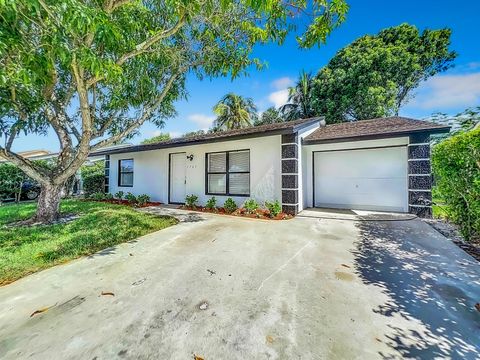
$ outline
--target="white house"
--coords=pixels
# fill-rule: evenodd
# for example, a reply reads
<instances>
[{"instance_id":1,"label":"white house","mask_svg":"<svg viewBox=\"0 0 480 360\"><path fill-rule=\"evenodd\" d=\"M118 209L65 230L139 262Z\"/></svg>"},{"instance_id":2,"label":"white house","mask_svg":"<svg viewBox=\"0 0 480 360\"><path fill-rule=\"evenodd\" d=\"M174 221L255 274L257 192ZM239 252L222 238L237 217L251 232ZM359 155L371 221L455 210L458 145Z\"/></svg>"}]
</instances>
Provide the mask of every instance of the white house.
<instances>
[{"instance_id":1,"label":"white house","mask_svg":"<svg viewBox=\"0 0 480 360\"><path fill-rule=\"evenodd\" d=\"M295 214L307 207L326 207L415 213L424 216L431 216L430 134L449 131L449 127L423 121L398 117L391 117L321 126L321 118L313 118L170 140L152 144L136 145L99 151L94 155L106 155L106 191L114 194L120 190L138 195L147 194L155 201L173 204L184 203L186 195L193 194L198 195L200 204L204 204L210 196L215 196L220 204L230 196L240 205L248 198L254 198L259 202L279 200L285 212Z\"/></svg>"}]
</instances>

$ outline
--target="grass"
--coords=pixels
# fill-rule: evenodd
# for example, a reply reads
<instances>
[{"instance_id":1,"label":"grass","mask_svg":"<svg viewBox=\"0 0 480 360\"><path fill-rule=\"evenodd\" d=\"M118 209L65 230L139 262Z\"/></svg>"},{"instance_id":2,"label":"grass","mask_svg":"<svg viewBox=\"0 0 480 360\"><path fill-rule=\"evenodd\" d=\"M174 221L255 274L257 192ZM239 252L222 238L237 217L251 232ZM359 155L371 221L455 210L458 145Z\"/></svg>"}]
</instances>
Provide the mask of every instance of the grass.
<instances>
[{"instance_id":1,"label":"grass","mask_svg":"<svg viewBox=\"0 0 480 360\"><path fill-rule=\"evenodd\" d=\"M68 214L74 213L81 215L78 219L66 224L47 225L41 226L8 228L3 225L17 221L29 219L36 211L36 203L28 203L0 206L0 285L4 285L27 275L82 256L89 255L106 248L170 226L176 224L176 220L170 217L161 217L138 212L126 206L103 203L74 200L66 200L61 202L61 212Z\"/></svg>"}]
</instances>

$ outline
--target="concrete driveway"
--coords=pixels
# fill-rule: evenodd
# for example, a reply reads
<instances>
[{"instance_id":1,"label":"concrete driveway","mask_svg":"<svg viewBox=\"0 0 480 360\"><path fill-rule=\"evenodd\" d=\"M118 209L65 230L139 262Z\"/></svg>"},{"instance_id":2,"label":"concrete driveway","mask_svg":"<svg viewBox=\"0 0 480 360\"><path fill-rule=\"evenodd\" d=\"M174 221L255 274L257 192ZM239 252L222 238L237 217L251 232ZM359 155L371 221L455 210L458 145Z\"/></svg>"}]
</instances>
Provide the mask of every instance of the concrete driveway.
<instances>
[{"instance_id":1,"label":"concrete driveway","mask_svg":"<svg viewBox=\"0 0 480 360\"><path fill-rule=\"evenodd\" d=\"M178 225L88 257L32 275L0 289L0 359L193 359L194 354L205 359L292 359L434 357L476 358L480 356L480 313L473 308L480 299L480 267L474 260L420 220L400 221L358 221L304 217L278 222L196 214L188 216ZM47 311L30 317L33 311L47 307Z\"/></svg>"}]
</instances>

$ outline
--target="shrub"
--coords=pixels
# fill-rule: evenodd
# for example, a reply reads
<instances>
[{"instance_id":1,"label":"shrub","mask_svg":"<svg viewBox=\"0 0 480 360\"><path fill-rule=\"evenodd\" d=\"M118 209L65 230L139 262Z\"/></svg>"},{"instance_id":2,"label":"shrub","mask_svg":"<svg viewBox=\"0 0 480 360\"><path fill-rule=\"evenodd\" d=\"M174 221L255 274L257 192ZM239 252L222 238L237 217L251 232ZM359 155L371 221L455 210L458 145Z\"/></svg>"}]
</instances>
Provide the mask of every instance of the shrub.
<instances>
[{"instance_id":1,"label":"shrub","mask_svg":"<svg viewBox=\"0 0 480 360\"><path fill-rule=\"evenodd\" d=\"M247 212L247 213L251 214L255 213L258 208L259 208L259 204L257 203L255 199L249 199L245 201L244 206L244 207Z\"/></svg>"},{"instance_id":2,"label":"shrub","mask_svg":"<svg viewBox=\"0 0 480 360\"><path fill-rule=\"evenodd\" d=\"M189 195L187 195L185 201L186 206L193 208L196 208L198 204L198 196L193 194Z\"/></svg>"},{"instance_id":3,"label":"shrub","mask_svg":"<svg viewBox=\"0 0 480 360\"><path fill-rule=\"evenodd\" d=\"M142 194L137 197L137 199L139 206L143 206L144 205L150 201L150 196L146 194Z\"/></svg>"},{"instance_id":4,"label":"shrub","mask_svg":"<svg viewBox=\"0 0 480 360\"><path fill-rule=\"evenodd\" d=\"M217 201L215 197L214 196L212 197L211 198L207 200L206 204L206 208L210 210L212 210L216 208L216 203Z\"/></svg>"},{"instance_id":5,"label":"shrub","mask_svg":"<svg viewBox=\"0 0 480 360\"><path fill-rule=\"evenodd\" d=\"M92 199L98 201L104 200L105 198L105 194L102 192L96 192L90 195L91 200Z\"/></svg>"},{"instance_id":6,"label":"shrub","mask_svg":"<svg viewBox=\"0 0 480 360\"><path fill-rule=\"evenodd\" d=\"M113 196L111 193L105 193L104 197L105 197L106 200L113 200L114 197Z\"/></svg>"},{"instance_id":7,"label":"shrub","mask_svg":"<svg viewBox=\"0 0 480 360\"><path fill-rule=\"evenodd\" d=\"M227 213L233 213L236 209L237 211L237 205L233 199L229 197L224 203L224 208Z\"/></svg>"},{"instance_id":8,"label":"shrub","mask_svg":"<svg viewBox=\"0 0 480 360\"><path fill-rule=\"evenodd\" d=\"M133 194L129 192L125 195L125 198L130 204L135 205L139 202L138 201L137 197Z\"/></svg>"},{"instance_id":9,"label":"shrub","mask_svg":"<svg viewBox=\"0 0 480 360\"><path fill-rule=\"evenodd\" d=\"M480 133L480 129L476 129L471 131L459 134L443 141L435 146L432 153L432 166L436 179L437 189L442 199L447 205L445 209L450 220L459 225L461 233L467 241L480 235Z\"/></svg>"},{"instance_id":10,"label":"shrub","mask_svg":"<svg viewBox=\"0 0 480 360\"><path fill-rule=\"evenodd\" d=\"M123 199L125 194L124 193L123 191L117 191L119 192L115 193L114 197L117 199L121 200Z\"/></svg>"},{"instance_id":11,"label":"shrub","mask_svg":"<svg viewBox=\"0 0 480 360\"><path fill-rule=\"evenodd\" d=\"M282 209L280 202L277 200L273 201L275 202L270 202L266 201L265 203L265 207L267 208L269 212L271 217L275 217L277 216L281 213Z\"/></svg>"},{"instance_id":12,"label":"shrub","mask_svg":"<svg viewBox=\"0 0 480 360\"><path fill-rule=\"evenodd\" d=\"M89 174L84 176L82 174L83 186L83 190L86 196L88 196L95 193L102 192L104 191L104 174L92 173Z\"/></svg>"},{"instance_id":13,"label":"shrub","mask_svg":"<svg viewBox=\"0 0 480 360\"><path fill-rule=\"evenodd\" d=\"M8 163L0 164L0 199L6 199L14 195L15 197L15 201L19 201L21 193L22 186L24 182L27 178L25 174L16 166Z\"/></svg>"}]
</instances>

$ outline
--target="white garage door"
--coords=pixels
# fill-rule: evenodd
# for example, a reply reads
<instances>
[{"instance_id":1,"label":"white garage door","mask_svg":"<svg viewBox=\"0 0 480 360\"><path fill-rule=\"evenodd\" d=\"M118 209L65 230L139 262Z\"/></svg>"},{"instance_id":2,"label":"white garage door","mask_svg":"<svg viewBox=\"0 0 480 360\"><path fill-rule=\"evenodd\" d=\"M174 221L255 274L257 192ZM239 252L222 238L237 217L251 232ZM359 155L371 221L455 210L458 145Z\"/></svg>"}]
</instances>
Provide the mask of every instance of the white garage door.
<instances>
[{"instance_id":1,"label":"white garage door","mask_svg":"<svg viewBox=\"0 0 480 360\"><path fill-rule=\"evenodd\" d=\"M372 149L343 150L314 152L314 202L316 207L325 207L370 210L407 212L407 151L405 146L400 147L392 147Z\"/></svg>"}]
</instances>

